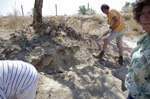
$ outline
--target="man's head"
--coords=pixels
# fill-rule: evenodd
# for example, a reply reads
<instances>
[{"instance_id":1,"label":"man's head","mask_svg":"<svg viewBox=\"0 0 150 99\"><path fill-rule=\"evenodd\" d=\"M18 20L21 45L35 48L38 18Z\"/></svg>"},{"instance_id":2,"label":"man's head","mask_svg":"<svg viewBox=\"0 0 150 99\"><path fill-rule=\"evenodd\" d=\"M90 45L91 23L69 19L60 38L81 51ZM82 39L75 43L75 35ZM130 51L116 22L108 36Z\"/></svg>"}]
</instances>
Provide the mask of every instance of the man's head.
<instances>
[{"instance_id":1,"label":"man's head","mask_svg":"<svg viewBox=\"0 0 150 99\"><path fill-rule=\"evenodd\" d=\"M107 15L109 10L109 6L106 4L102 4L101 7L102 12L106 14Z\"/></svg>"}]
</instances>

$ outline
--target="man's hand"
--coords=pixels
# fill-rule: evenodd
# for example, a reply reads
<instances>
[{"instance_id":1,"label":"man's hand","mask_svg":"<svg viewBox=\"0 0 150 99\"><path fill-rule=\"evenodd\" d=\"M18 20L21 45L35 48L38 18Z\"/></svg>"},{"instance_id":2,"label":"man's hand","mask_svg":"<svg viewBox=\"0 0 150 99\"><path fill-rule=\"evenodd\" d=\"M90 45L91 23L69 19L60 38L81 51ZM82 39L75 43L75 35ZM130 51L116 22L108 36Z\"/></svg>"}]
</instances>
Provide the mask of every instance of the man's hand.
<instances>
[{"instance_id":1,"label":"man's hand","mask_svg":"<svg viewBox=\"0 0 150 99\"><path fill-rule=\"evenodd\" d=\"M100 39L105 36L111 32L112 32L112 29L110 29L104 33L101 37L97 39L97 43L99 44Z\"/></svg>"},{"instance_id":2,"label":"man's hand","mask_svg":"<svg viewBox=\"0 0 150 99\"><path fill-rule=\"evenodd\" d=\"M112 29L110 29L103 34L105 36L111 32L112 32Z\"/></svg>"}]
</instances>

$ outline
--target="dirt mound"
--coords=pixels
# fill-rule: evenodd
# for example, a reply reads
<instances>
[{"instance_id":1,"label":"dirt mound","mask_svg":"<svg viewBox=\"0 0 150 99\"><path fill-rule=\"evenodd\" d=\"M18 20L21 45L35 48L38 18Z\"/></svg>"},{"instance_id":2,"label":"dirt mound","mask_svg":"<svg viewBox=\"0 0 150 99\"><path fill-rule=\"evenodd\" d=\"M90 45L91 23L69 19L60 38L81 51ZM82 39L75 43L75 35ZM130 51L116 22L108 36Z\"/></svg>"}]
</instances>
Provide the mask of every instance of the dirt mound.
<instances>
[{"instance_id":1,"label":"dirt mound","mask_svg":"<svg viewBox=\"0 0 150 99\"><path fill-rule=\"evenodd\" d=\"M39 73L39 82L36 99L111 99L109 98L116 99L123 99L127 96L127 92L122 92L121 87L121 82L123 81L127 71L127 68L130 62L130 52L132 49L124 42L124 65L120 66L117 61L118 59L118 50L114 40L109 44L108 48L104 57L104 61L100 62L91 55L94 53L98 54L102 48L97 45L96 41L98 37L103 34L92 34L94 30L89 30L89 33L83 32L77 32L75 28L73 22L72 25L69 18L64 21L56 22L51 20L48 21L43 25L45 28L41 34L35 34L33 28L28 26L27 30L19 30L8 33L9 39L0 38L1 42L0 50L1 60L5 59L10 60L21 60L26 61L34 65L37 69ZM79 18L75 26L80 23L79 27L80 26L88 28L88 26L91 27L89 24L97 23L94 21L89 22L87 26L83 16L80 21ZM106 23L103 23L100 30L104 30ZM104 41L100 40L100 45L102 45ZM72 27L69 26L71 23ZM3 31L0 32L3 33Z\"/></svg>"}]
</instances>

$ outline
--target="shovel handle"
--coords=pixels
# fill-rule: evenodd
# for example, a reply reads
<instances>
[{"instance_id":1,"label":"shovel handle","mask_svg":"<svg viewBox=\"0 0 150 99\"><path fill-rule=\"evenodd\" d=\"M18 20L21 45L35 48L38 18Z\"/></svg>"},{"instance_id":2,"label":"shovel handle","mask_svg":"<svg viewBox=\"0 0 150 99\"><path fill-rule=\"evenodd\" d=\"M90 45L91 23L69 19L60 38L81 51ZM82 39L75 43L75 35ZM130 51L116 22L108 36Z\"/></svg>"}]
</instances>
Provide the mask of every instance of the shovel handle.
<instances>
[{"instance_id":1,"label":"shovel handle","mask_svg":"<svg viewBox=\"0 0 150 99\"><path fill-rule=\"evenodd\" d=\"M97 39L97 43L99 44L99 42L104 35L103 36Z\"/></svg>"},{"instance_id":2,"label":"shovel handle","mask_svg":"<svg viewBox=\"0 0 150 99\"><path fill-rule=\"evenodd\" d=\"M111 32L113 31L110 29L104 33L101 37L97 39L97 43L99 43L100 39L105 36Z\"/></svg>"}]
</instances>

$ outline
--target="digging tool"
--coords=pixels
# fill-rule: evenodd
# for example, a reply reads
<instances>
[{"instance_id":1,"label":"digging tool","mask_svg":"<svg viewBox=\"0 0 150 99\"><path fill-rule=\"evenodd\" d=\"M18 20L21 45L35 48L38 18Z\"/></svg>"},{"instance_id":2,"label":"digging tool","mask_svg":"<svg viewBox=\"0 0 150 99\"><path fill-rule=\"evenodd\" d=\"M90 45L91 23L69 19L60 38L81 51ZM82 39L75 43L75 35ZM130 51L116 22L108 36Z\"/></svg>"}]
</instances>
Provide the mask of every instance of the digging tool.
<instances>
[{"instance_id":1,"label":"digging tool","mask_svg":"<svg viewBox=\"0 0 150 99\"><path fill-rule=\"evenodd\" d=\"M105 32L102 36L97 39L97 42L98 46L100 49L101 51L101 47L99 43L99 42L101 39L102 38L112 32L112 29L109 29L109 30ZM99 55L96 55L94 52L93 55L95 58L99 58Z\"/></svg>"},{"instance_id":2,"label":"digging tool","mask_svg":"<svg viewBox=\"0 0 150 99\"><path fill-rule=\"evenodd\" d=\"M97 43L100 48L99 40L100 42L101 39L102 38L108 34L112 32L112 29L109 29L109 30L105 32L102 36L97 39Z\"/></svg>"}]
</instances>

